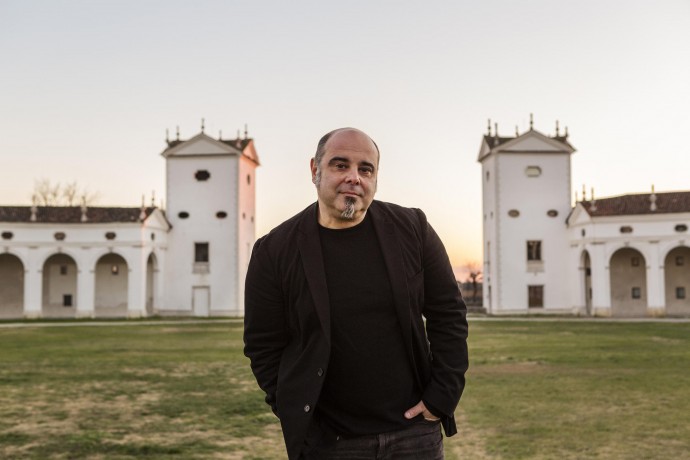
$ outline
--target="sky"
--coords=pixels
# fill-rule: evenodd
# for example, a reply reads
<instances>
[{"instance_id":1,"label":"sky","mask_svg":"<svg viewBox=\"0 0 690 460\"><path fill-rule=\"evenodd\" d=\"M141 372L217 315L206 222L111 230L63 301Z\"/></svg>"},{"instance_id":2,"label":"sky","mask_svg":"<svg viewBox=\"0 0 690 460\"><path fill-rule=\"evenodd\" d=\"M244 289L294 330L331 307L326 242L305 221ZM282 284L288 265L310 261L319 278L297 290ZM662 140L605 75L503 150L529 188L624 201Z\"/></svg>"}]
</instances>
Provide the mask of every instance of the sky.
<instances>
[{"instance_id":1,"label":"sky","mask_svg":"<svg viewBox=\"0 0 690 460\"><path fill-rule=\"evenodd\" d=\"M597 198L628 193L690 189L690 0L587 0L349 1L117 0L1 0L0 5L0 205L29 205L36 180L77 184L98 197L96 205L139 206L143 196L165 198L164 149L167 128L172 139L178 125L182 140L199 134L203 117L207 135L232 138L247 125L262 163L257 172L257 238L316 200L308 165L320 136L332 129L349 125L366 131L382 150L377 199L423 209L444 243L457 273L468 263L482 261L481 165L475 160L490 118L502 136L528 130L530 113L534 113L534 129L553 136L557 119L577 151L572 157L572 191L594 188Z\"/></svg>"}]
</instances>

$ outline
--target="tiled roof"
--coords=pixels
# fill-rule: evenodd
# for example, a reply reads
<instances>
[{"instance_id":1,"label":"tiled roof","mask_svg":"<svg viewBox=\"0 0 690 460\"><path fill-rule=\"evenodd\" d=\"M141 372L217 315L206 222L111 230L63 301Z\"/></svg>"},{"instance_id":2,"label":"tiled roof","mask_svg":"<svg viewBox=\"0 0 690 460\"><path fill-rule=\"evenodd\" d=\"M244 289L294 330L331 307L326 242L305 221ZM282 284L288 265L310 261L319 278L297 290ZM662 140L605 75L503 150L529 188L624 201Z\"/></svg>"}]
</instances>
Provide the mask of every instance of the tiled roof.
<instances>
[{"instance_id":1,"label":"tiled roof","mask_svg":"<svg viewBox=\"0 0 690 460\"><path fill-rule=\"evenodd\" d=\"M141 208L137 207L128 208L118 207L87 207L86 214L88 220L84 224L93 223L126 223L139 221L141 212ZM82 223L82 212L80 206L53 206L49 207L39 206L36 213L36 223ZM0 222L31 222L31 206L0 206ZM145 212L147 217L152 213L155 208L151 207L146 207Z\"/></svg>"},{"instance_id":2,"label":"tiled roof","mask_svg":"<svg viewBox=\"0 0 690 460\"><path fill-rule=\"evenodd\" d=\"M690 191L679 191L675 192L670 192L656 193L656 210L652 211L651 200L652 194L648 193L644 194L635 194L612 197L581 202L588 214L594 217L605 216L680 213L690 212Z\"/></svg>"}]
</instances>

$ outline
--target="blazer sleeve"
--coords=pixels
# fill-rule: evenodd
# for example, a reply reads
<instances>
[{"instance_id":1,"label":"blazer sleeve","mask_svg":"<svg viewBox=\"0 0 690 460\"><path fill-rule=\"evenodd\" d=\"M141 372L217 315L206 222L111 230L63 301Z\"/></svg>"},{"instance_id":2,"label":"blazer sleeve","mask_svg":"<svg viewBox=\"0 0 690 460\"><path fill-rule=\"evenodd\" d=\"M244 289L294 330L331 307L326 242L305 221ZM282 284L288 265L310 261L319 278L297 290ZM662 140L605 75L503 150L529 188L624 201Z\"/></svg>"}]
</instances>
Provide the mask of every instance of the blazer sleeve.
<instances>
[{"instance_id":1,"label":"blazer sleeve","mask_svg":"<svg viewBox=\"0 0 690 460\"><path fill-rule=\"evenodd\" d=\"M424 284L424 305L423 314L426 319L426 331L431 353L431 379L423 393L422 400L438 412L438 416L452 417L465 386L465 373L469 366L467 345L468 325L466 317L467 309L461 295L446 251L439 237L427 221L422 211L417 210L420 223L423 254Z\"/></svg>"},{"instance_id":2,"label":"blazer sleeve","mask_svg":"<svg viewBox=\"0 0 690 460\"><path fill-rule=\"evenodd\" d=\"M270 256L267 241L263 237L255 243L250 260L245 285L244 352L251 362L251 368L259 386L266 394L265 400L275 414L278 414L276 392L279 366L282 353L289 341L289 336L282 293L281 284L277 275L277 269Z\"/></svg>"}]
</instances>

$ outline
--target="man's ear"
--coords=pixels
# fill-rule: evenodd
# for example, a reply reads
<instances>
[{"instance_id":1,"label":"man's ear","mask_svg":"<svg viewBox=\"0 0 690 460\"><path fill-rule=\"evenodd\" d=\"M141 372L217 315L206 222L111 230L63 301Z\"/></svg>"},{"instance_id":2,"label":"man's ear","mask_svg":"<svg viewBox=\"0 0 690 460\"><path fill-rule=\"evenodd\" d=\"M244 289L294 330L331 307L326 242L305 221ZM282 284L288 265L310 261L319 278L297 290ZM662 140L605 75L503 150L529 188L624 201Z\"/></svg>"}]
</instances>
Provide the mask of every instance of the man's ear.
<instances>
[{"instance_id":1,"label":"man's ear","mask_svg":"<svg viewBox=\"0 0 690 460\"><path fill-rule=\"evenodd\" d=\"M311 158L310 163L310 168L312 176L312 182L315 183L316 183L316 177L317 169L318 169L314 158Z\"/></svg>"}]
</instances>

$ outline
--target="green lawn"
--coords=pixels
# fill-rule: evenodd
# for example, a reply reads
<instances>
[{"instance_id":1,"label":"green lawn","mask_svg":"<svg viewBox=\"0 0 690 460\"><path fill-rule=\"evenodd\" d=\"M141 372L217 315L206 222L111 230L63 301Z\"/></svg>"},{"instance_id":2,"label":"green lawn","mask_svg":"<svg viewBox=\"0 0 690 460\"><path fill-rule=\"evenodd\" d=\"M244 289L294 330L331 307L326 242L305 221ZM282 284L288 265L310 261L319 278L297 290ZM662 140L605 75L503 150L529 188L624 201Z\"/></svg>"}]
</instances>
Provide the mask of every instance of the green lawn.
<instances>
[{"instance_id":1,"label":"green lawn","mask_svg":"<svg viewBox=\"0 0 690 460\"><path fill-rule=\"evenodd\" d=\"M0 459L124 459L128 458L233 459L258 459L285 458L279 425L262 400L241 350L241 323L179 323L173 324L23 328L0 329ZM690 323L529 322L504 320L470 322L470 368L466 390L457 413L460 434L446 441L447 459L690 459Z\"/></svg>"}]
</instances>

